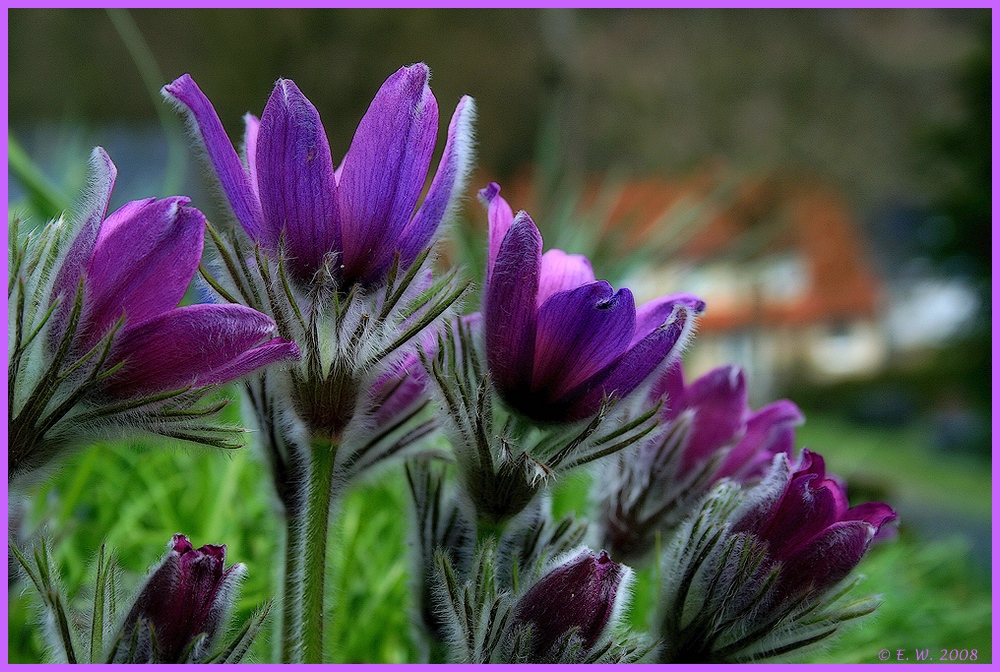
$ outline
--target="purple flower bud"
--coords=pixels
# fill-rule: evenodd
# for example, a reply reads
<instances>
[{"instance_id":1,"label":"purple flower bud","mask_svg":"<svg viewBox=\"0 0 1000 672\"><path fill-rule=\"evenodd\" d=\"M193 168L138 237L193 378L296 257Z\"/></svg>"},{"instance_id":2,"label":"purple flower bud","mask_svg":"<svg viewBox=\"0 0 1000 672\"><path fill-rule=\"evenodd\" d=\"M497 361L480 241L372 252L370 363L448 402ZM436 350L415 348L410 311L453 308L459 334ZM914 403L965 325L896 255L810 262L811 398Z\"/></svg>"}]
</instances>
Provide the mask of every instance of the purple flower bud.
<instances>
[{"instance_id":1,"label":"purple flower bud","mask_svg":"<svg viewBox=\"0 0 1000 672\"><path fill-rule=\"evenodd\" d=\"M555 567L540 579L519 599L514 607L513 628L530 627L530 662L544 661L552 648L574 634L579 637L585 650L594 647L613 623L618 609L625 596L631 572L626 566L613 562L604 550L598 554L589 549L585 549Z\"/></svg>"},{"instance_id":2,"label":"purple flower bud","mask_svg":"<svg viewBox=\"0 0 1000 672\"><path fill-rule=\"evenodd\" d=\"M655 383L652 393L654 397L665 396L664 422L670 424L685 415L690 416L690 426L684 439L676 478L682 479L711 458L726 450L726 456L712 476L713 482L725 476L745 483L758 478L769 468L775 454L781 452L791 457L794 447L794 427L803 421L803 416L794 404L786 400L778 401L755 412L750 411L745 373L740 367L732 365L716 368L685 387L682 364L678 361Z\"/></svg>"},{"instance_id":3,"label":"purple flower bud","mask_svg":"<svg viewBox=\"0 0 1000 672\"><path fill-rule=\"evenodd\" d=\"M175 534L166 558L150 576L125 619L123 627L123 642L117 649L123 654L130 649L129 639L135 636L138 644L133 655L137 658L119 662L152 662L175 663L207 653L212 641L223 628L239 582L245 570L241 563L224 570L225 546L207 545L195 550L184 534ZM208 638L197 651L187 650L202 633ZM146 628L151 625L156 638L150 639Z\"/></svg>"},{"instance_id":4,"label":"purple flower bud","mask_svg":"<svg viewBox=\"0 0 1000 672\"><path fill-rule=\"evenodd\" d=\"M62 337L81 279L83 283L82 313L73 340L73 350L78 357L98 344L123 316L125 321L115 336L105 367L122 366L101 385L100 392L111 398L127 398L179 389L190 385L198 387L228 382L270 363L299 358L295 343L274 337L275 323L263 314L239 305L194 305L177 308L200 264L204 244L205 218L184 196L130 202L104 218L117 171L105 152L97 147L92 158L98 168L95 184L97 197L55 280L53 299L61 297L53 332L53 341Z\"/></svg>"},{"instance_id":5,"label":"purple flower bud","mask_svg":"<svg viewBox=\"0 0 1000 672\"><path fill-rule=\"evenodd\" d=\"M382 427L386 426L395 418L402 416L405 412L426 400L427 373L416 354L408 353L395 365L376 380L370 392L371 400L376 409L374 414L377 426Z\"/></svg>"},{"instance_id":6,"label":"purple flower bud","mask_svg":"<svg viewBox=\"0 0 1000 672\"><path fill-rule=\"evenodd\" d=\"M635 448L621 455L616 472L610 465L597 487L605 501L600 522L604 545L627 561L645 556L651 549L654 532L675 527L715 482L727 477L742 483L758 480L767 471L776 453L792 454L794 447L794 429L803 419L797 407L789 401L778 401L756 412L750 411L745 373L738 366L724 366L711 371L688 385L684 384L682 364L678 362L670 367L654 384L650 392L651 399L664 398L663 429Z\"/></svg>"},{"instance_id":7,"label":"purple flower bud","mask_svg":"<svg viewBox=\"0 0 1000 672\"><path fill-rule=\"evenodd\" d=\"M764 480L749 489L730 481L721 482L702 500L701 507L679 526L661 556L662 582L656 619L662 644L658 656L660 663L748 662L782 655L834 635L841 623L869 614L877 607L877 599L858 599L847 589L834 588L857 566L873 540L888 533L897 514L885 503L868 503L850 508L841 482L825 473L822 457L805 449L797 465L792 467L786 454L776 454Z\"/></svg>"},{"instance_id":8,"label":"purple flower bud","mask_svg":"<svg viewBox=\"0 0 1000 672\"><path fill-rule=\"evenodd\" d=\"M163 93L188 111L235 215L251 238L273 253L284 236L293 277L301 283L308 283L330 255L337 257L332 272L343 283L380 284L398 255L404 268L409 266L429 243L462 190L472 161L471 135L475 107L470 97L460 99L451 121L443 154L426 197L417 209L430 164L438 129L438 105L428 85L430 71L424 63L399 69L385 81L360 122L352 142L339 167L333 165L330 147L317 110L291 80L278 80L259 120L247 114L244 161L240 160L211 104L188 74L163 88Z\"/></svg>"},{"instance_id":9,"label":"purple flower bud","mask_svg":"<svg viewBox=\"0 0 1000 672\"><path fill-rule=\"evenodd\" d=\"M484 302L487 361L497 390L510 407L538 422L571 422L595 415L606 397L625 397L665 362L677 357L690 333L694 316L704 310L704 302L688 294L667 295L637 308L629 289L614 290L606 281L597 281L587 258L553 249L542 255L542 238L532 219L523 211L514 216L511 208L499 194L500 187L494 183L479 193L487 207L489 222L489 253Z\"/></svg>"},{"instance_id":10,"label":"purple flower bud","mask_svg":"<svg viewBox=\"0 0 1000 672\"><path fill-rule=\"evenodd\" d=\"M876 536L884 536L892 529L890 524L898 518L896 512L885 503L867 503L850 508L842 483L825 473L823 457L808 450L804 450L794 472L787 469L777 472L778 478L765 497L751 504L741 513L732 529L733 533L748 532L767 543L770 556L782 564L778 590L787 596L824 591L844 579L857 565Z\"/></svg>"}]
</instances>

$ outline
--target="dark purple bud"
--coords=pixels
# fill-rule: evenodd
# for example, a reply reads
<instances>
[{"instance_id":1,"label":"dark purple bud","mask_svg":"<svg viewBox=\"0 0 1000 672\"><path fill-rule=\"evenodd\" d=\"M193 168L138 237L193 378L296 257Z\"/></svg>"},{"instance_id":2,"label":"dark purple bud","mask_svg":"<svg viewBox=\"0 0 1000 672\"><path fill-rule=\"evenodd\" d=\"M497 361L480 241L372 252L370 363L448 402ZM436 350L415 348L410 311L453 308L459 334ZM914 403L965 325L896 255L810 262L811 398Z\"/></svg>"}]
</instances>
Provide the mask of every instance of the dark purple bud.
<instances>
[{"instance_id":1,"label":"dark purple bud","mask_svg":"<svg viewBox=\"0 0 1000 672\"><path fill-rule=\"evenodd\" d=\"M875 537L898 517L892 508L882 503L867 503L850 509L843 485L836 478L826 474L822 456L804 449L799 463L784 481L784 486L745 511L733 528L733 532L749 532L766 542L770 556L782 564L779 589L786 595L800 594L804 591L823 591L845 578L860 561Z\"/></svg>"},{"instance_id":2,"label":"dark purple bud","mask_svg":"<svg viewBox=\"0 0 1000 672\"><path fill-rule=\"evenodd\" d=\"M514 627L530 627L531 662L543 661L552 647L574 633L580 638L586 650L596 645L615 617L616 608L624 598L631 571L626 566L613 562L605 551L595 552L585 549L557 566L541 578L519 599L514 608Z\"/></svg>"},{"instance_id":3,"label":"dark purple bud","mask_svg":"<svg viewBox=\"0 0 1000 672\"><path fill-rule=\"evenodd\" d=\"M222 630L239 582L245 570L240 563L224 570L225 546L207 545L195 549L183 534L175 534L166 558L148 579L127 616L123 628L124 642L119 648L129 649L129 639L136 636L139 644L135 655L141 659L123 662L152 662L177 663L192 654L205 653L210 649L212 640ZM189 648L202 633L208 637L200 651L189 652ZM146 629L150 624L155 634L155 647L146 639Z\"/></svg>"}]
</instances>

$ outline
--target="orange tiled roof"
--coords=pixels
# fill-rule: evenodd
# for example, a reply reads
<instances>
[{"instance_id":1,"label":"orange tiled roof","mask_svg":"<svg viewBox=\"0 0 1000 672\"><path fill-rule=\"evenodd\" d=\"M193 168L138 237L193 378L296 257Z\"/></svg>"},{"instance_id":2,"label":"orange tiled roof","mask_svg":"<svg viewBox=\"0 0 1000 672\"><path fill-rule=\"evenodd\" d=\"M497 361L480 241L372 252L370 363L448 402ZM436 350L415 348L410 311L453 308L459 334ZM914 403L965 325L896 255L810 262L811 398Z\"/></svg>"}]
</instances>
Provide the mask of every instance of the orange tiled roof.
<instances>
[{"instance_id":1,"label":"orange tiled roof","mask_svg":"<svg viewBox=\"0 0 1000 672\"><path fill-rule=\"evenodd\" d=\"M746 258L758 258L792 251L807 261L811 282L801 299L783 303L746 302L708 308L700 326L703 331L729 330L761 325L801 326L876 316L880 300L880 284L867 259L863 240L842 197L829 185L806 176L777 173L743 180L728 188L724 183L718 166L699 171L686 179L650 177L621 184L606 222L605 232L615 232L623 241L623 254L656 239L656 223L684 197L705 204L698 228L679 246L675 258L692 264L731 258L752 239L751 252L741 251ZM517 209L532 210L531 180L522 176L504 187ZM596 178L586 183L581 201L581 210L595 203L601 183Z\"/></svg>"}]
</instances>

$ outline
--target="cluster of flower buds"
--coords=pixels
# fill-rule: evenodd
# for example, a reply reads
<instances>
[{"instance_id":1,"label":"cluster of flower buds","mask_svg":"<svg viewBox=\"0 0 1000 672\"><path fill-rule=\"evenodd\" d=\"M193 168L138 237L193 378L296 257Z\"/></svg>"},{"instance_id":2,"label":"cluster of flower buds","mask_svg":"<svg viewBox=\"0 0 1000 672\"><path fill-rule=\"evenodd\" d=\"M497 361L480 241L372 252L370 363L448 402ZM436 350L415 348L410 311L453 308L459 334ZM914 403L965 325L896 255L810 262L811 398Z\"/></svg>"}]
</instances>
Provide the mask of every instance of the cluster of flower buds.
<instances>
[{"instance_id":1,"label":"cluster of flower buds","mask_svg":"<svg viewBox=\"0 0 1000 672\"><path fill-rule=\"evenodd\" d=\"M135 430L219 446L232 445L231 429L205 420L223 405L201 403L214 386L243 378L287 529L279 647L282 662L322 662L326 550L331 504L350 480L443 427L451 450L418 454L405 466L414 505L414 586L418 615L435 659L466 663L634 662L652 655L662 662L736 662L775 657L825 639L845 621L873 610L874 601L849 602L844 584L874 539L887 534L896 512L879 502L849 508L843 486L810 450L794 460L794 428L803 416L789 400L750 410L745 374L736 366L721 367L687 384L679 359L706 304L691 293L668 294L637 307L631 291L598 279L587 257L544 247L539 229L524 210L515 214L494 182L478 193L487 211L489 239L481 311L460 317L459 303L468 288L455 270L435 276L432 249L436 235L455 210L472 165L473 99L458 101L437 170L422 200L438 132L438 108L424 63L401 68L381 85L337 167L318 111L291 80L279 79L259 118L247 113L242 153L237 152L213 106L188 74L163 87L164 96L188 114L237 226L216 229L183 197L134 201L107 216L116 169L102 149L94 150L94 196L75 225L58 219L39 235L11 240L9 480L25 479L72 448L99 437ZM244 656L267 611L252 619L230 643L218 646L244 568L225 568L225 546L195 547L178 533L113 634L95 601L89 662L236 662ZM554 475L601 459L606 467L595 482L600 552L582 546L587 525L551 516L548 488ZM643 560L666 533L654 643L620 627L633 570L617 561ZM80 661L44 549L33 566L11 547L55 616L67 662ZM210 302L178 307L200 266ZM98 564L98 597L114 580L102 557ZM201 266L207 229L213 252Z\"/></svg>"}]
</instances>

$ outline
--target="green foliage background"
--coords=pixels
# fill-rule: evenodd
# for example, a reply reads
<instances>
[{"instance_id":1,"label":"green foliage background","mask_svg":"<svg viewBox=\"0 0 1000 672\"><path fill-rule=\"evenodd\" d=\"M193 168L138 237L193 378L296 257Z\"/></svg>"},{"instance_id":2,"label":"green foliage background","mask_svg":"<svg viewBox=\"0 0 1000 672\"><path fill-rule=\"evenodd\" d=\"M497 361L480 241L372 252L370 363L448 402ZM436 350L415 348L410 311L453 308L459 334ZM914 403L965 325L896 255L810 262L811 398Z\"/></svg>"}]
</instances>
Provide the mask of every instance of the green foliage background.
<instances>
[{"instance_id":1,"label":"green foliage background","mask_svg":"<svg viewBox=\"0 0 1000 672\"><path fill-rule=\"evenodd\" d=\"M279 527L271 513L271 492L261 465L248 447L231 453L139 443L95 446L73 457L50 481L31 493L26 516L27 529L47 531L72 604L86 604L92 563L102 540L117 553L124 588L137 586L146 568L161 555L173 532L184 532L196 543L227 543L229 562L243 562L249 570L237 607L237 617L246 619L272 596L280 584ZM858 570L868 577L861 589L883 595L883 605L873 617L851 627L837 641L804 657L807 661L876 663L878 650L929 648L934 657L943 649L977 649L978 663L991 661L991 604L988 578L972 560L968 540L960 536L930 542L907 523L904 512L899 539L875 546ZM420 640L410 628L409 498L399 462L385 467L354 488L338 512L331 543L327 644L334 663L401 663L421 660ZM799 443L822 451L831 470L856 482L885 484L894 507L915 497L940 512L961 514L970 520L989 521L989 473L976 462L948 459L932 452L917 429L899 431L860 429L829 418L813 417L799 431ZM12 585L9 602L9 662L40 661L45 644L34 618L36 599L23 583ZM577 472L557 486L553 502L556 515L573 511L586 515L589 474ZM629 619L640 630L655 601L656 569L639 570ZM270 626L251 651L255 662L269 662ZM232 405L231 420L238 421L237 404Z\"/></svg>"}]
</instances>

